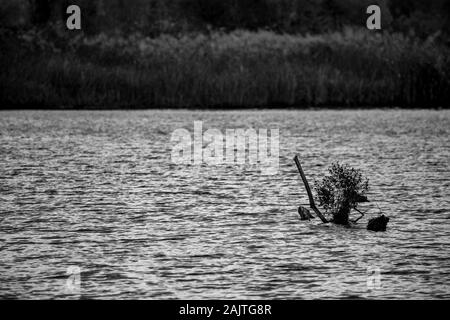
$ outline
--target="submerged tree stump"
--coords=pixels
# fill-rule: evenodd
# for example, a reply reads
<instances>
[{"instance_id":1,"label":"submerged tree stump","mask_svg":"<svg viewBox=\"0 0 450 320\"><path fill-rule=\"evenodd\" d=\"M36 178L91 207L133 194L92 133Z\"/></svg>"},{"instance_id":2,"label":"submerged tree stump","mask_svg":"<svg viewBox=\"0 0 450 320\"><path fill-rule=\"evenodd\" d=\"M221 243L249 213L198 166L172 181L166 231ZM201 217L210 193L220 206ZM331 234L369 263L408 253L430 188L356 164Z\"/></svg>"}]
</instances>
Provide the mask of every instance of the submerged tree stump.
<instances>
[{"instance_id":1,"label":"submerged tree stump","mask_svg":"<svg viewBox=\"0 0 450 320\"><path fill-rule=\"evenodd\" d=\"M350 208L347 206L341 206L337 212L333 212L333 217L332 222L336 224L344 225L348 225L349 223Z\"/></svg>"},{"instance_id":2,"label":"submerged tree stump","mask_svg":"<svg viewBox=\"0 0 450 320\"><path fill-rule=\"evenodd\" d=\"M386 231L387 223L389 222L389 218L383 215L380 216L375 218L370 219L367 226L367 230L375 231L377 232L382 231Z\"/></svg>"},{"instance_id":3,"label":"submerged tree stump","mask_svg":"<svg viewBox=\"0 0 450 320\"><path fill-rule=\"evenodd\" d=\"M331 223L342 225L350 226L350 211L353 209L362 215L351 223L355 223L363 217L365 214L357 209L357 204L363 202L369 202L368 198L363 194L368 188L368 179L364 179L359 171L347 166L340 166L338 162L332 166L330 173L335 175L334 180L325 180L329 177L324 178L325 184L322 191L323 197L319 197L319 201L325 203L326 207L332 215ZM310 207L323 222L327 223L328 221L316 205L308 182L301 166L298 155L293 158L305 187L309 200ZM368 230L377 231L386 231L386 226L389 221L388 217L383 215L369 220L367 227ZM341 179L348 186L332 197L330 202L330 193L335 191L336 188L329 187L329 183L333 183L337 180ZM301 220L309 220L314 217L308 209L300 205L298 211ZM337 187L342 187L340 183Z\"/></svg>"}]
</instances>

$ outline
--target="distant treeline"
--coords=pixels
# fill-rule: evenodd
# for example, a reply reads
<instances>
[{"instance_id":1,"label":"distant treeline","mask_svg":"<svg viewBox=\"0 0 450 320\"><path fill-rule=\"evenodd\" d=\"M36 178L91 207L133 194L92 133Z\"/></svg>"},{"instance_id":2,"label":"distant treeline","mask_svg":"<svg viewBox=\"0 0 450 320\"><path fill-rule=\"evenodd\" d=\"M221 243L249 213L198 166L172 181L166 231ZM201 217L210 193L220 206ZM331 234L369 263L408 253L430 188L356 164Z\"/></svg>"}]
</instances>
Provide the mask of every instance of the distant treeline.
<instances>
[{"instance_id":1,"label":"distant treeline","mask_svg":"<svg viewBox=\"0 0 450 320\"><path fill-rule=\"evenodd\" d=\"M343 107L448 107L450 89L449 0L435 0L429 2L413 0L191 0L0 0L0 105L9 108L92 108L227 107L308 107L312 106ZM65 26L65 7L70 4L78 4L82 10L82 31L68 31ZM377 3L382 9L382 31L369 31L365 28L366 6Z\"/></svg>"},{"instance_id":2,"label":"distant treeline","mask_svg":"<svg viewBox=\"0 0 450 320\"><path fill-rule=\"evenodd\" d=\"M383 29L394 32L412 33L423 38L438 33L445 34L450 32L450 1L446 0L425 1L421 0L0 0L0 24L19 27L26 27L64 21L66 17L65 9L71 4L77 4L82 8L84 33L93 34L104 32L139 32L145 35L156 36L162 33L170 34L191 32L214 29L220 29L228 31L239 29L254 30L262 29L285 33L321 33L340 30L343 26L364 26L366 17L365 10L369 4L378 4L382 10Z\"/></svg>"},{"instance_id":3,"label":"distant treeline","mask_svg":"<svg viewBox=\"0 0 450 320\"><path fill-rule=\"evenodd\" d=\"M280 34L269 31L238 31L179 36L162 35L153 39L137 34L124 36L101 34L89 37L48 37L47 33L32 31L22 34L0 35L7 50L0 51L0 105L8 107L55 108L122 108L148 108L171 107L203 108L216 107L305 107L316 106L339 107L447 107L450 89L450 51L432 39L421 41L399 34L383 34L361 29L345 29L344 31L311 36Z\"/></svg>"}]
</instances>

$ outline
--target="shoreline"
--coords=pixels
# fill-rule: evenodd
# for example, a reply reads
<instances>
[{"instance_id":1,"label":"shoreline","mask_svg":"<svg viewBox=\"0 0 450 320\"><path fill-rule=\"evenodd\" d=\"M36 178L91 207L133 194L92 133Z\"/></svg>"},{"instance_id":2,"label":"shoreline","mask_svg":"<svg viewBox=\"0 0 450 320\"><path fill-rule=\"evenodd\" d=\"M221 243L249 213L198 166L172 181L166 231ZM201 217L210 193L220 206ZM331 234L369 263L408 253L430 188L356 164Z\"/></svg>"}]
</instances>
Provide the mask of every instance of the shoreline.
<instances>
[{"instance_id":1,"label":"shoreline","mask_svg":"<svg viewBox=\"0 0 450 320\"><path fill-rule=\"evenodd\" d=\"M160 107L156 108L152 107L134 107L130 108L112 107L99 108L97 107L81 107L45 108L35 107L7 108L1 107L0 112L23 111L44 111L48 112L67 111L125 111L130 112L149 111L192 112L248 112L263 112L268 111L272 112L299 111L445 111L450 110L450 106L444 107L363 107L332 107L257 107L237 107L223 108L219 107L203 108L173 107Z\"/></svg>"}]
</instances>

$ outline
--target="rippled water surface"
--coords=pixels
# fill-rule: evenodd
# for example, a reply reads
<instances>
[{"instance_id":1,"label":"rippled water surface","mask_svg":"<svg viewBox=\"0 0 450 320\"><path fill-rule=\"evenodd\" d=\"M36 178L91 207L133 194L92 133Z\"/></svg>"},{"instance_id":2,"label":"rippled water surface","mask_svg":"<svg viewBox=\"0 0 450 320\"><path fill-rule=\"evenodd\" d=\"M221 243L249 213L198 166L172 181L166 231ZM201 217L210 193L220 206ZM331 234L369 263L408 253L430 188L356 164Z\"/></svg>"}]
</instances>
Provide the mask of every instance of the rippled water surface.
<instances>
[{"instance_id":1,"label":"rippled water surface","mask_svg":"<svg viewBox=\"0 0 450 320\"><path fill-rule=\"evenodd\" d=\"M450 111L370 111L234 111L230 112L154 111L92 111L13 111L0 113L0 298L186 298L450 298L450 194L449 152ZM308 201L292 158L299 152L307 176L311 183L326 172L326 167L336 160L361 168L370 179L371 188L369 196L391 220L385 234L365 230L367 218L361 219L356 228L346 228L322 224L316 219L310 222L298 221L297 206ZM262 175L258 167L233 165L199 166L176 165L171 162L171 133L179 127L193 132L194 121L203 121L203 129L266 128L278 128L280 133L280 167L277 175ZM72 267L81 268L80 282L67 272ZM373 204L363 206L371 212L367 216L376 216L380 210Z\"/></svg>"}]
</instances>

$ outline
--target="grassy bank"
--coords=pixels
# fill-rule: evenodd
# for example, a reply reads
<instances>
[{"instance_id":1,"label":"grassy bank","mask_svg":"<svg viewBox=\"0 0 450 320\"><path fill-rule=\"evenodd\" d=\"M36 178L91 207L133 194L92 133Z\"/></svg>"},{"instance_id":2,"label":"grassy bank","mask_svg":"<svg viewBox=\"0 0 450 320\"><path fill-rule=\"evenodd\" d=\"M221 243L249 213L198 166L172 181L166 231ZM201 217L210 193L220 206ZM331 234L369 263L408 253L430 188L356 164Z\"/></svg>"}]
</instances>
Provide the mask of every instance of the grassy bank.
<instances>
[{"instance_id":1,"label":"grassy bank","mask_svg":"<svg viewBox=\"0 0 450 320\"><path fill-rule=\"evenodd\" d=\"M12 107L89 107L101 108L122 107L188 107L329 106L368 106L447 107L450 85L450 69L449 50L432 41L418 41L401 35L377 34L349 29L343 32L314 36L281 35L263 31L258 32L236 31L232 33L214 33L209 35L161 36L157 38L147 38L137 34L128 37L100 35L89 37L51 37L33 32L11 34L3 32L1 41L8 45L0 52L0 105Z\"/></svg>"}]
</instances>

